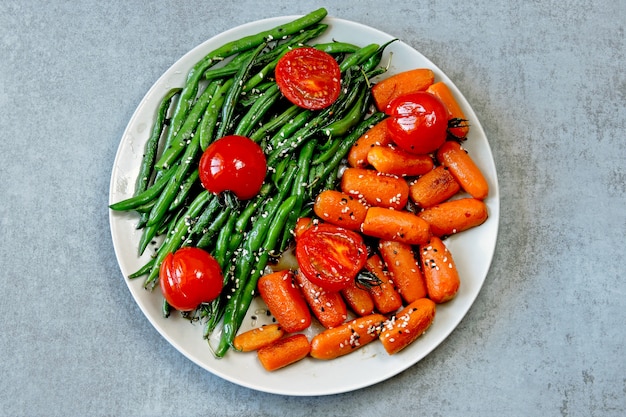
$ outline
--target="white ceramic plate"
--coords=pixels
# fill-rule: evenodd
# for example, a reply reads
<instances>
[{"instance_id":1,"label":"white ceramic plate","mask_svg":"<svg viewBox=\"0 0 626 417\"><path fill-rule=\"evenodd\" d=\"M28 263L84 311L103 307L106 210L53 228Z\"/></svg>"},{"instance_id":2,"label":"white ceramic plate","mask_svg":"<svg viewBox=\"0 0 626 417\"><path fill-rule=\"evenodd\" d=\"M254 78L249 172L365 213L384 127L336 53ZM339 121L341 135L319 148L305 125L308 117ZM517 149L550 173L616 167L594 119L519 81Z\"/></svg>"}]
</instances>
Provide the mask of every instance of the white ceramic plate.
<instances>
[{"instance_id":1,"label":"white ceramic plate","mask_svg":"<svg viewBox=\"0 0 626 417\"><path fill-rule=\"evenodd\" d=\"M488 179L491 190L487 202L490 218L479 227L449 238L446 242L452 253L461 275L462 283L458 294L454 300L438 307L435 321L427 333L399 354L388 356L380 343L374 342L349 355L327 362L310 358L273 373L265 371L258 362L255 353L243 353L229 352L223 359L215 359L202 336L202 324L192 324L175 314L166 320L161 314L162 299L158 291L150 292L142 288L143 278L126 281L131 293L146 317L165 339L189 359L214 374L239 385L271 393L300 396L327 395L355 390L386 380L414 365L439 345L456 327L466 314L476 298L487 275L496 244L499 214L499 194L495 166L487 139L474 111L450 79L428 59L403 42L397 41L389 47L383 62L388 62L389 54L393 53L389 74L417 67L428 67L434 70L438 80L446 81L455 94L472 126L470 134L465 146ZM162 75L142 100L131 119L123 136L114 162L110 186L110 204L132 196L144 145L149 135L155 111L164 93L170 88L182 85L190 68L207 53L226 42L270 28L298 17L286 16L249 23L220 34L191 50ZM135 229L137 218L134 214L110 212L110 225L115 252L123 275L127 276L141 267L151 257L149 252L140 258L136 255L140 232ZM335 18L328 17L324 20L331 28L319 41L339 40L360 45L388 42L392 36L361 24ZM241 330L263 323L262 303L254 302Z\"/></svg>"}]
</instances>

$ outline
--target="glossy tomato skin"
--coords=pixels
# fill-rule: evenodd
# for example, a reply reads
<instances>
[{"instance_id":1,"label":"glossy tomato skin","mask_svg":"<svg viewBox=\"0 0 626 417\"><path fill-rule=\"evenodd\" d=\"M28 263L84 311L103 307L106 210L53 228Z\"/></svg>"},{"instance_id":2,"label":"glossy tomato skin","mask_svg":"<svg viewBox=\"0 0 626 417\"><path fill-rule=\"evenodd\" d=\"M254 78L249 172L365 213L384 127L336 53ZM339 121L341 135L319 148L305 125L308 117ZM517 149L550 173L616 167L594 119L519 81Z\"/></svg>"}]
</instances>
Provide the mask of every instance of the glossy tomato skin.
<instances>
[{"instance_id":1,"label":"glossy tomato skin","mask_svg":"<svg viewBox=\"0 0 626 417\"><path fill-rule=\"evenodd\" d=\"M202 156L199 163L199 178L204 188L213 193L217 194L227 191L231 191L241 200L247 200L257 195L264 181L267 169L266 158L261 147L256 143L247 137L235 135L230 135L217 140L207 147Z\"/></svg>"},{"instance_id":2,"label":"glossy tomato skin","mask_svg":"<svg viewBox=\"0 0 626 417\"><path fill-rule=\"evenodd\" d=\"M364 266L367 259L367 248L361 236L357 233L340 227L325 223L321 223L308 228L296 240L296 257L301 271L309 280L325 290L331 292L336 292L348 286L355 278L358 273Z\"/></svg>"},{"instance_id":3,"label":"glossy tomato skin","mask_svg":"<svg viewBox=\"0 0 626 417\"><path fill-rule=\"evenodd\" d=\"M279 60L275 69L276 82L281 92L290 102L306 109L317 110L330 106L339 96L341 89L341 72L337 61L327 53L311 47L304 47L294 49L288 52Z\"/></svg>"},{"instance_id":4,"label":"glossy tomato skin","mask_svg":"<svg viewBox=\"0 0 626 417\"><path fill-rule=\"evenodd\" d=\"M433 152L441 146L447 137L448 111L442 101L433 95L425 92L416 92L396 98L386 108L385 112L390 116L387 120L389 133L394 143L407 152L415 154L427 154Z\"/></svg>"},{"instance_id":5,"label":"glossy tomato skin","mask_svg":"<svg viewBox=\"0 0 626 417\"><path fill-rule=\"evenodd\" d=\"M160 266L159 281L163 296L172 307L180 311L192 311L202 303L209 302L217 298L221 291L223 286L222 272L218 262L207 252L197 247L185 247L167 255Z\"/></svg>"}]
</instances>

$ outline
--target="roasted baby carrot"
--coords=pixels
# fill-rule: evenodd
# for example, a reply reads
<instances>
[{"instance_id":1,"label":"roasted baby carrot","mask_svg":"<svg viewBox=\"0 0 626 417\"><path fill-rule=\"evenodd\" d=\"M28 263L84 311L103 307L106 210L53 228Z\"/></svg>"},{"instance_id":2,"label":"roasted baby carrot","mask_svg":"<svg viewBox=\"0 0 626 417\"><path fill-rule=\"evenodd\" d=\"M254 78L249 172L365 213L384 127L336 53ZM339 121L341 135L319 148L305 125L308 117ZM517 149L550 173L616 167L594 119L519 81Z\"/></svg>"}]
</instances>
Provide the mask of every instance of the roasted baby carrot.
<instances>
[{"instance_id":1,"label":"roasted baby carrot","mask_svg":"<svg viewBox=\"0 0 626 417\"><path fill-rule=\"evenodd\" d=\"M395 176L380 173L372 169L352 168L347 168L342 175L340 186L342 191L347 194L363 200L369 205L374 206L392 208L398 210L404 208L408 201L409 187L405 179Z\"/></svg>"},{"instance_id":2,"label":"roasted baby carrot","mask_svg":"<svg viewBox=\"0 0 626 417\"><path fill-rule=\"evenodd\" d=\"M406 303L410 303L416 300L427 296L427 291L423 276L411 245L399 242L383 240L379 242L379 252L386 266L392 280L396 288Z\"/></svg>"},{"instance_id":3,"label":"roasted baby carrot","mask_svg":"<svg viewBox=\"0 0 626 417\"><path fill-rule=\"evenodd\" d=\"M437 152L437 159L443 166L447 167L463 189L473 197L481 200L487 197L489 190L488 183L480 170L468 153L461 146L457 141L446 141Z\"/></svg>"},{"instance_id":4,"label":"roasted baby carrot","mask_svg":"<svg viewBox=\"0 0 626 417\"><path fill-rule=\"evenodd\" d=\"M389 146L375 146L370 149L367 156L367 160L377 171L398 176L417 176L422 175L432 170L434 165L432 158L428 155L414 155L397 148Z\"/></svg>"},{"instance_id":5,"label":"roasted baby carrot","mask_svg":"<svg viewBox=\"0 0 626 417\"><path fill-rule=\"evenodd\" d=\"M425 332L433 322L436 314L436 306L434 302L427 298L421 298L408 305L401 311L383 324L382 330L379 339L388 354L392 355L400 351L413 342Z\"/></svg>"},{"instance_id":6,"label":"roasted baby carrot","mask_svg":"<svg viewBox=\"0 0 626 417\"><path fill-rule=\"evenodd\" d=\"M310 355L314 358L324 360L330 360L348 354L377 339L379 335L382 323L386 320L385 316L378 314L373 314L357 318L332 329L327 329L313 337L311 341L311 348Z\"/></svg>"},{"instance_id":7,"label":"roasted baby carrot","mask_svg":"<svg viewBox=\"0 0 626 417\"><path fill-rule=\"evenodd\" d=\"M381 111L385 111L386 107L393 99L413 92L424 91L434 82L434 72L426 68L418 68L398 73L377 83L370 89L377 108Z\"/></svg>"},{"instance_id":8,"label":"roasted baby carrot","mask_svg":"<svg viewBox=\"0 0 626 417\"><path fill-rule=\"evenodd\" d=\"M429 298L436 303L443 303L450 300L455 297L460 286L460 281L458 272L450 251L439 237L433 236L427 244L420 245L420 256L425 280L428 292Z\"/></svg>"},{"instance_id":9,"label":"roasted baby carrot","mask_svg":"<svg viewBox=\"0 0 626 417\"><path fill-rule=\"evenodd\" d=\"M310 312L304 297L297 285L294 282L294 273L288 270L274 272L263 276L259 280L257 284L260 295L270 311L284 330L289 333L301 331L310 326L311 322L311 317Z\"/></svg>"},{"instance_id":10,"label":"roasted baby carrot","mask_svg":"<svg viewBox=\"0 0 626 417\"><path fill-rule=\"evenodd\" d=\"M396 290L387 273L384 269L383 262L378 254L373 254L367 261L365 267L368 271L376 276L381 281L380 285L370 286L369 291L372 296L376 309L379 312L383 314L391 313L397 311L402 305L402 299L400 295Z\"/></svg>"},{"instance_id":11,"label":"roasted baby carrot","mask_svg":"<svg viewBox=\"0 0 626 417\"><path fill-rule=\"evenodd\" d=\"M466 137L469 131L469 124L462 109L447 85L442 81L433 83L426 91L438 97L445 105L448 111L449 119L449 125L448 132L457 138L461 139Z\"/></svg>"},{"instance_id":12,"label":"roasted baby carrot","mask_svg":"<svg viewBox=\"0 0 626 417\"><path fill-rule=\"evenodd\" d=\"M239 351L246 352L257 350L274 342L282 338L285 332L279 324L269 324L249 330L238 335L234 338L233 343L234 348Z\"/></svg>"},{"instance_id":13,"label":"roasted baby carrot","mask_svg":"<svg viewBox=\"0 0 626 417\"><path fill-rule=\"evenodd\" d=\"M480 225L486 221L488 217L488 210L486 204L481 200L473 198L463 198L459 199L447 201L425 209L418 214L419 217L427 221L430 225L431 231L433 235L441 237L451 235Z\"/></svg>"},{"instance_id":14,"label":"roasted baby carrot","mask_svg":"<svg viewBox=\"0 0 626 417\"><path fill-rule=\"evenodd\" d=\"M314 220L312 218L308 217L301 217L297 219L294 229L294 235L296 239L300 236L303 232L314 224Z\"/></svg>"},{"instance_id":15,"label":"roasted baby carrot","mask_svg":"<svg viewBox=\"0 0 626 417\"><path fill-rule=\"evenodd\" d=\"M446 167L442 166L438 166L429 172L423 175L415 181L409 185L409 194L412 201L422 208L426 208L437 204L449 199L460 191L461 187Z\"/></svg>"},{"instance_id":16,"label":"roasted baby carrot","mask_svg":"<svg viewBox=\"0 0 626 417\"><path fill-rule=\"evenodd\" d=\"M431 235L430 226L427 222L411 212L378 207L370 207L367 212L361 231L366 235L386 240L392 240L414 245L418 245L427 241Z\"/></svg>"},{"instance_id":17,"label":"roasted baby carrot","mask_svg":"<svg viewBox=\"0 0 626 417\"><path fill-rule=\"evenodd\" d=\"M373 300L368 290L357 285L355 281L351 281L347 287L341 290L341 294L347 304L353 312L359 316L365 316L371 314L375 308Z\"/></svg>"},{"instance_id":18,"label":"roasted baby carrot","mask_svg":"<svg viewBox=\"0 0 626 417\"><path fill-rule=\"evenodd\" d=\"M329 292L324 290L309 280L299 271L295 273L295 279L297 284L305 298L307 303L314 315L325 328L332 328L344 323L347 318L347 307L340 293L338 292Z\"/></svg>"},{"instance_id":19,"label":"roasted baby carrot","mask_svg":"<svg viewBox=\"0 0 626 417\"><path fill-rule=\"evenodd\" d=\"M377 123L358 139L352 146L347 156L348 163L351 167L360 168L364 168L368 166L367 155L371 148L375 146L386 146L392 143L392 140L389 134L386 120Z\"/></svg>"},{"instance_id":20,"label":"roasted baby carrot","mask_svg":"<svg viewBox=\"0 0 626 417\"><path fill-rule=\"evenodd\" d=\"M273 371L279 369L303 359L309 355L311 346L307 336L301 333L298 333L284 338L257 350L257 355L260 362L267 371Z\"/></svg>"},{"instance_id":21,"label":"roasted baby carrot","mask_svg":"<svg viewBox=\"0 0 626 417\"><path fill-rule=\"evenodd\" d=\"M352 196L336 190L325 190L318 195L315 201L313 209L316 215L325 221L350 230L358 231L365 217L368 207L359 200Z\"/></svg>"}]
</instances>

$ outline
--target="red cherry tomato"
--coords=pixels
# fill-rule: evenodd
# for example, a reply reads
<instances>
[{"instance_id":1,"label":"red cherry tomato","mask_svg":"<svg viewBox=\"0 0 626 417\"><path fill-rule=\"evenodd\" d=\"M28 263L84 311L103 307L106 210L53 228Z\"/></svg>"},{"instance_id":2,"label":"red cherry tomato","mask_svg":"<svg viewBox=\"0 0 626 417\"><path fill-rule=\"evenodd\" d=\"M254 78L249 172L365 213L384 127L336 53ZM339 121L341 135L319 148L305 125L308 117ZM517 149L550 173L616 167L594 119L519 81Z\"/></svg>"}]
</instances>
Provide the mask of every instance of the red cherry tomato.
<instances>
[{"instance_id":1,"label":"red cherry tomato","mask_svg":"<svg viewBox=\"0 0 626 417\"><path fill-rule=\"evenodd\" d=\"M387 120L389 133L393 141L402 149L413 154L425 154L433 152L441 146L447 137L448 111L444 104L434 95L424 92L416 92L393 99L385 111L390 116Z\"/></svg>"},{"instance_id":2,"label":"red cherry tomato","mask_svg":"<svg viewBox=\"0 0 626 417\"><path fill-rule=\"evenodd\" d=\"M341 89L341 72L337 61L327 53L311 47L304 47L294 49L288 52L279 60L275 69L276 82L283 95L292 103L307 109L318 110L330 106L339 96Z\"/></svg>"},{"instance_id":3,"label":"red cherry tomato","mask_svg":"<svg viewBox=\"0 0 626 417\"><path fill-rule=\"evenodd\" d=\"M311 281L325 290L333 292L339 291L349 285L364 266L367 259L367 249L361 236L357 233L340 227L325 223L321 223L305 230L298 238L296 244L296 256L301 272Z\"/></svg>"},{"instance_id":4,"label":"red cherry tomato","mask_svg":"<svg viewBox=\"0 0 626 417\"><path fill-rule=\"evenodd\" d=\"M221 269L218 263L207 251L194 247L185 247L167 255L160 266L159 282L163 296L172 307L180 311L192 311L202 303L210 302L216 298L222 290L223 282Z\"/></svg>"},{"instance_id":5,"label":"red cherry tomato","mask_svg":"<svg viewBox=\"0 0 626 417\"><path fill-rule=\"evenodd\" d=\"M216 194L226 191L231 191L241 200L247 200L257 195L264 181L267 169L266 158L260 146L249 138L243 136L231 135L217 140L207 147L202 156L199 163L199 178L205 189Z\"/></svg>"}]
</instances>

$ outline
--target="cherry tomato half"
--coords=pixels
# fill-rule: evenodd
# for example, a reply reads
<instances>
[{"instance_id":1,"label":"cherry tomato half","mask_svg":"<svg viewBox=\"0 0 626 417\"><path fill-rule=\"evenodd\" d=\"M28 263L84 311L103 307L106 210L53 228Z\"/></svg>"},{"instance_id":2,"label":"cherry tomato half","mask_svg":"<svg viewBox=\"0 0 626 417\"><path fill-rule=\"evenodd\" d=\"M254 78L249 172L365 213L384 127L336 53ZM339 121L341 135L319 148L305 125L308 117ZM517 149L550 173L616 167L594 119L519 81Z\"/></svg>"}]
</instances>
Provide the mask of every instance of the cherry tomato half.
<instances>
[{"instance_id":1,"label":"cherry tomato half","mask_svg":"<svg viewBox=\"0 0 626 417\"><path fill-rule=\"evenodd\" d=\"M219 264L208 252L196 247L185 247L167 255L160 266L159 281L162 294L170 305L178 311L192 311L202 303L213 301L220 294L223 284L222 273Z\"/></svg>"},{"instance_id":2,"label":"cherry tomato half","mask_svg":"<svg viewBox=\"0 0 626 417\"><path fill-rule=\"evenodd\" d=\"M249 138L242 136L233 135L220 138L207 147L202 156L199 163L199 178L204 188L216 194L226 191L231 191L241 200L247 200L257 195L264 181L267 169L266 158L261 147Z\"/></svg>"},{"instance_id":3,"label":"cherry tomato half","mask_svg":"<svg viewBox=\"0 0 626 417\"><path fill-rule=\"evenodd\" d=\"M448 115L447 109L441 100L431 94L424 92L416 92L396 98L387 106L386 113L390 116L387 120L388 130L393 141L402 149L413 154L425 154L433 152L441 146L447 137Z\"/></svg>"},{"instance_id":4,"label":"cherry tomato half","mask_svg":"<svg viewBox=\"0 0 626 417\"><path fill-rule=\"evenodd\" d=\"M340 227L325 223L321 223L305 230L298 238L296 244L296 257L302 273L311 281L327 291L336 292L346 287L350 282L354 280L359 271L363 268L367 259L367 249L361 236L357 233Z\"/></svg>"},{"instance_id":5,"label":"cherry tomato half","mask_svg":"<svg viewBox=\"0 0 626 417\"><path fill-rule=\"evenodd\" d=\"M304 47L294 49L288 52L279 60L275 69L276 82L281 92L290 102L306 109L317 110L327 107L337 100L341 90L341 72L337 61L327 53L311 47Z\"/></svg>"}]
</instances>

